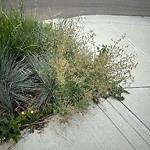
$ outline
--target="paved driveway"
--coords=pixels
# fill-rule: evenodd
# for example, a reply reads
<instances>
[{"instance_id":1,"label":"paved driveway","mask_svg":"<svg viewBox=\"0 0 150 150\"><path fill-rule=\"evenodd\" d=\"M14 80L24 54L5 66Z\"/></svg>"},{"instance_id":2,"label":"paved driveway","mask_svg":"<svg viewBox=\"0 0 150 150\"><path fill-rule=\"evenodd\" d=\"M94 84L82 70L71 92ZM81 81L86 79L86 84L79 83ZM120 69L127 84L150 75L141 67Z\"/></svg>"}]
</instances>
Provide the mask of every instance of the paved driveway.
<instances>
[{"instance_id":1,"label":"paved driveway","mask_svg":"<svg viewBox=\"0 0 150 150\"><path fill-rule=\"evenodd\" d=\"M54 15L56 17L68 17L77 16L81 14L84 15L94 15L98 14L109 15L127 15L146 16L150 16L150 0L24 0L24 6L25 6L28 13L32 11L33 12L34 12L36 7L38 9L36 9L38 16L38 17L45 18L46 18L47 15L48 17L49 18ZM14 5L16 5L17 4L17 0L11 0ZM9 3L7 0L7 4Z\"/></svg>"}]
</instances>

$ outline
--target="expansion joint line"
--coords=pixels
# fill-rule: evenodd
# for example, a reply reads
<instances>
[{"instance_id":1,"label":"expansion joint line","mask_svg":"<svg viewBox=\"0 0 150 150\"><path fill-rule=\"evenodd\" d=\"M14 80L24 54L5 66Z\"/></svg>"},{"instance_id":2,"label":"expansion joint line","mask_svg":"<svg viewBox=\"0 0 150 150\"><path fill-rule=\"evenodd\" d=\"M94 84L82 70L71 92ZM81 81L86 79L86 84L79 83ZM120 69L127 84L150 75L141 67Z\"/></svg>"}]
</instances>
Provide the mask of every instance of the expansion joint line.
<instances>
[{"instance_id":1,"label":"expansion joint line","mask_svg":"<svg viewBox=\"0 0 150 150\"><path fill-rule=\"evenodd\" d=\"M135 150L137 149L134 147L134 146L124 134L117 126L113 121L107 114L103 109L101 109L99 105L97 105L99 108L106 116L110 121L116 128L127 141L133 148Z\"/></svg>"},{"instance_id":2,"label":"expansion joint line","mask_svg":"<svg viewBox=\"0 0 150 150\"><path fill-rule=\"evenodd\" d=\"M124 107L126 107L127 110L129 110L129 112L137 118L149 131L150 133L150 128L137 116L132 110L131 112L131 108L130 110L123 102L121 102Z\"/></svg>"},{"instance_id":3,"label":"expansion joint line","mask_svg":"<svg viewBox=\"0 0 150 150\"><path fill-rule=\"evenodd\" d=\"M125 120L136 133L141 137L143 141L147 143L150 148L150 145L143 137L134 127L135 126L132 126L128 120L117 110L109 100L106 101L112 106L112 109L113 107L115 111ZM142 123L142 125L143 125L143 124ZM145 126L144 125L144 127L145 127ZM146 127L146 129L147 129L147 128Z\"/></svg>"},{"instance_id":4,"label":"expansion joint line","mask_svg":"<svg viewBox=\"0 0 150 150\"><path fill-rule=\"evenodd\" d=\"M132 86L130 87L124 87L124 89L150 89L150 86Z\"/></svg>"}]
</instances>

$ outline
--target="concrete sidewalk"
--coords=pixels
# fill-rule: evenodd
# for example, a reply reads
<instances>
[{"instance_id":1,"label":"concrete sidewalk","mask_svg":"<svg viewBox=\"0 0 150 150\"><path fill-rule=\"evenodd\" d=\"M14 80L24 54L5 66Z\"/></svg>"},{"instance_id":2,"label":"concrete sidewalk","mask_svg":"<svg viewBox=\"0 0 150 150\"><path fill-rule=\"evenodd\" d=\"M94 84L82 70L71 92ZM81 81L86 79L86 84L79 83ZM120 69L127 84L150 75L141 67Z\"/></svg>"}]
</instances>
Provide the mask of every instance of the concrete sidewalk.
<instances>
[{"instance_id":1,"label":"concrete sidewalk","mask_svg":"<svg viewBox=\"0 0 150 150\"><path fill-rule=\"evenodd\" d=\"M145 17L111 16L101 16L86 16L85 25L85 31L94 30L96 34L96 38L95 39L96 43L105 44L111 44L111 39L118 40L122 35L126 34L125 38L122 42L123 45L129 45L128 51L131 52L135 51L137 55L138 67L132 72L135 76L135 81L132 85L132 88L128 89L131 94L125 95L125 100L122 102L112 99L111 98L103 102L103 106L90 106L88 112L84 115L79 114L73 117L69 125L60 125L55 122L50 122L48 126L39 134L35 132L20 140L12 149L17 150L150 150L150 17ZM10 146L9 143L3 144L5 145L0 146L0 150L6 150Z\"/></svg>"}]
</instances>

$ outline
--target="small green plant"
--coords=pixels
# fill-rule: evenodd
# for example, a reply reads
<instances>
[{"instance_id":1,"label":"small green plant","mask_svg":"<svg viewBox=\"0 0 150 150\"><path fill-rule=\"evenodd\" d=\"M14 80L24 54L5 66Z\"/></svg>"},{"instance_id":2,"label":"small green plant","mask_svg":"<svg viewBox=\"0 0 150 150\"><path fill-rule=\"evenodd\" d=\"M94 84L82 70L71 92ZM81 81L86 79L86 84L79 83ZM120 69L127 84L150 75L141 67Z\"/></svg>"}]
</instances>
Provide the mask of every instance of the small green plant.
<instances>
[{"instance_id":1,"label":"small green plant","mask_svg":"<svg viewBox=\"0 0 150 150\"><path fill-rule=\"evenodd\" d=\"M24 118L19 116L18 117L14 117L14 115L12 114L8 114L10 115L3 114L5 115L0 116L0 141L2 142L7 141L11 139L12 139L16 142L21 138L21 134L20 132L23 121L24 123Z\"/></svg>"},{"instance_id":2,"label":"small green plant","mask_svg":"<svg viewBox=\"0 0 150 150\"><path fill-rule=\"evenodd\" d=\"M29 127L32 131L36 125L36 129L39 125L39 120L43 120L40 118L43 117L44 113L42 112L41 114L32 109L31 109L29 110L28 110L20 112L21 113L17 115L11 114L13 113L5 114L7 113L1 114L0 119L0 143L6 142L10 140L11 139L15 141L16 143L21 137L21 130L22 130L27 127Z\"/></svg>"}]
</instances>

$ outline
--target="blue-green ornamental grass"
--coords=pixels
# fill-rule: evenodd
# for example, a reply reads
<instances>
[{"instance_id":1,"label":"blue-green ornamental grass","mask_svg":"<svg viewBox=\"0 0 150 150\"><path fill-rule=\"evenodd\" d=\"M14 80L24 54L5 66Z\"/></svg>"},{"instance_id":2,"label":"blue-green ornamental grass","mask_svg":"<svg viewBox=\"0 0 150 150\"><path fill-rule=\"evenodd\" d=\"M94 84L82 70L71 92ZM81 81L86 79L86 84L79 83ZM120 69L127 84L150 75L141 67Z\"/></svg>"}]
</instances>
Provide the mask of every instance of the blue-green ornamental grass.
<instances>
[{"instance_id":1,"label":"blue-green ornamental grass","mask_svg":"<svg viewBox=\"0 0 150 150\"><path fill-rule=\"evenodd\" d=\"M91 31L87 34L85 34L84 29L77 24L80 23L80 18L74 19L63 19L56 22L52 20L47 24L42 22L31 16L25 16L22 3L20 3L20 9L15 9L8 11L6 11L3 6L0 10L0 141L3 142L12 139L17 142L21 137L20 133L24 128L29 128L33 131L42 128L47 121L48 117L59 114L62 118L84 110L87 108L91 100L97 104L101 102L99 97L104 98L113 97L119 100L125 100L121 93L128 93L121 85L126 84L134 79L131 72L136 66L135 60L136 56L134 53L128 55L126 52L127 46L121 47L118 45L124 37L116 41L110 46L105 45L97 46L94 42L94 32Z\"/></svg>"}]
</instances>

